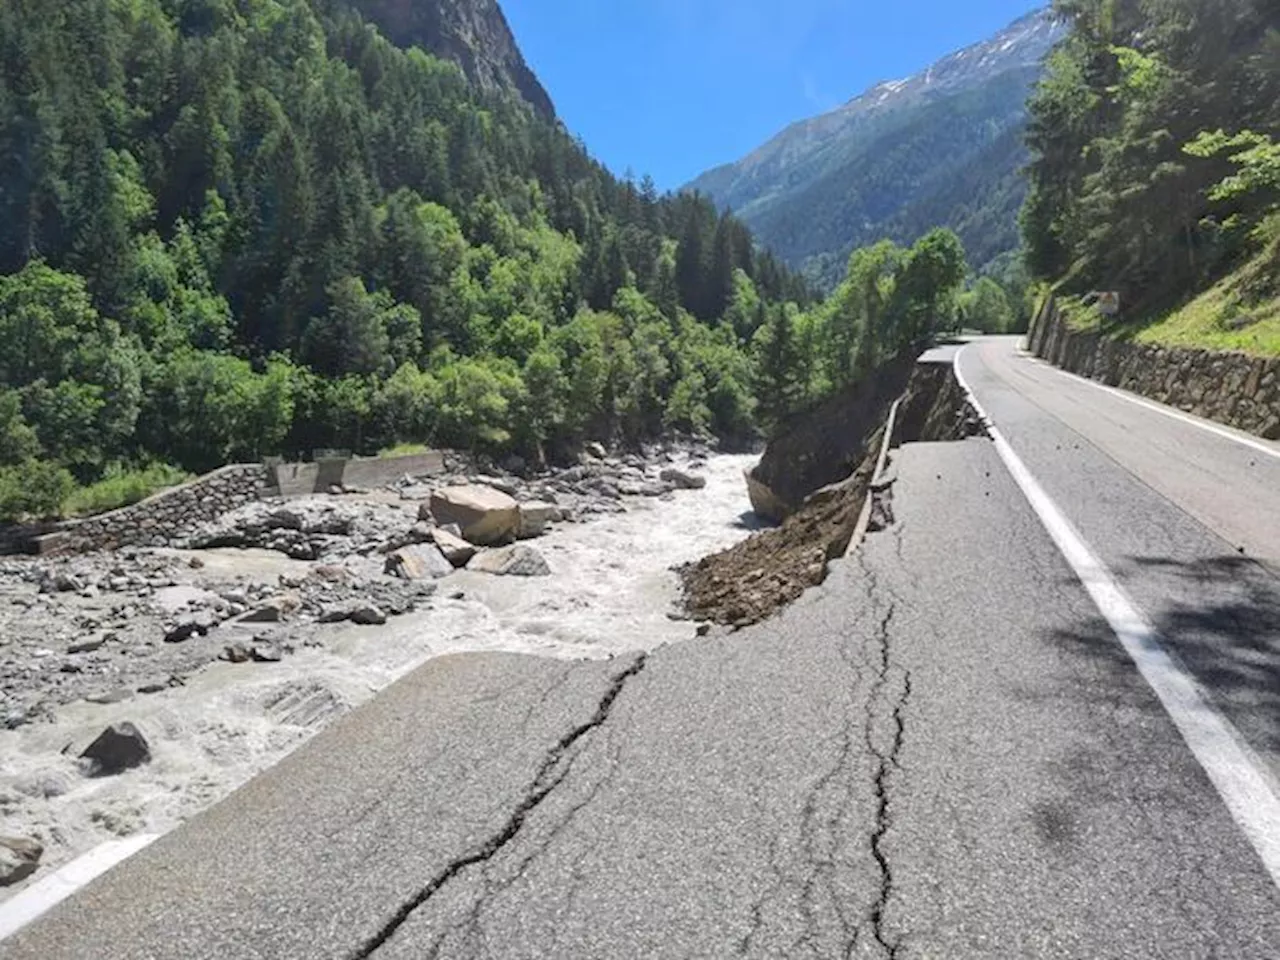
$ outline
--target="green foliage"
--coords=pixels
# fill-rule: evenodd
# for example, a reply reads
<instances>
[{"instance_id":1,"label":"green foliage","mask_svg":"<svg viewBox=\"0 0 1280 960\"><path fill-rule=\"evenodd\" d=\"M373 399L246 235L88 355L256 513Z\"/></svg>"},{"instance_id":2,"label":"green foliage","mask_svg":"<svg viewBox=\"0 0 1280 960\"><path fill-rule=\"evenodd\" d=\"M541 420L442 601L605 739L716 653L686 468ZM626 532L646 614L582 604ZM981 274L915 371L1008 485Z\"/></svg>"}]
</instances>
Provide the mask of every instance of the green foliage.
<instances>
[{"instance_id":1,"label":"green foliage","mask_svg":"<svg viewBox=\"0 0 1280 960\"><path fill-rule=\"evenodd\" d=\"M551 117L508 91L481 92L454 65L391 43L362 19L361 10L386 25L396 19L388 8L313 0L175 3L164 0L25 0L0 6L0 154L13 159L0 176L0 436L0 465L17 469L37 460L68 467L81 482L126 486L114 462L168 461L192 471L269 454L305 455L319 446L372 451L404 441L558 456L591 436L639 441L675 426L743 437L753 430L749 344L761 309L811 301L806 284L757 247L746 227L699 196L660 196L650 181L619 180L594 161ZM419 22L392 35L448 47Z\"/></svg>"},{"instance_id":2,"label":"green foliage","mask_svg":"<svg viewBox=\"0 0 1280 960\"><path fill-rule=\"evenodd\" d=\"M1280 186L1280 145L1274 143L1270 136L1245 130L1231 137L1220 129L1213 132L1203 132L1194 140L1183 148L1188 155L1205 159L1225 154L1238 171L1208 189L1208 198L1215 201L1232 201L1266 193L1273 201Z\"/></svg>"},{"instance_id":3,"label":"green foliage","mask_svg":"<svg viewBox=\"0 0 1280 960\"><path fill-rule=\"evenodd\" d=\"M1014 332L1017 321L1015 310L1006 291L994 280L989 277L981 277L972 288L961 295L959 309L960 326L988 333L1002 334Z\"/></svg>"},{"instance_id":4,"label":"green foliage","mask_svg":"<svg viewBox=\"0 0 1280 960\"><path fill-rule=\"evenodd\" d=\"M74 480L66 469L52 462L32 458L10 465L0 466L0 521L7 522L25 519L40 519L58 516L64 501L74 488Z\"/></svg>"},{"instance_id":5,"label":"green foliage","mask_svg":"<svg viewBox=\"0 0 1280 960\"><path fill-rule=\"evenodd\" d=\"M162 464L153 464L131 471L116 462L108 465L101 479L89 485L75 489L62 504L63 514L70 516L85 516L109 511L137 503L164 489L178 485L189 479L190 475L174 467Z\"/></svg>"},{"instance_id":6,"label":"green foliage","mask_svg":"<svg viewBox=\"0 0 1280 960\"><path fill-rule=\"evenodd\" d=\"M1275 203L1280 182L1280 153L1268 134L1280 121L1280 76L1274 54L1280 9L1268 0L1059 0L1055 7L1071 24L1071 33L1049 60L1048 70L1031 101L1029 196L1021 217L1028 267L1035 278L1056 282L1064 294L1117 289L1128 317L1157 316L1208 285L1258 248L1246 227L1258 224Z\"/></svg>"}]
</instances>

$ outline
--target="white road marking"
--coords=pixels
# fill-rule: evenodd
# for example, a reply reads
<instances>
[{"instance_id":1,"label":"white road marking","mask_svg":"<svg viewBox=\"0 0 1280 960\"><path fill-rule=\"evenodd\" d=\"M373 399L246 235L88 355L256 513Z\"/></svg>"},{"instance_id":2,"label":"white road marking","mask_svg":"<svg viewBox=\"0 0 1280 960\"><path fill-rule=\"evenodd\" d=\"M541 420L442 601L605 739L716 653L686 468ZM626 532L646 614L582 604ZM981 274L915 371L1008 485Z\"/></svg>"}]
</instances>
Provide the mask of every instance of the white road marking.
<instances>
[{"instance_id":1,"label":"white road marking","mask_svg":"<svg viewBox=\"0 0 1280 960\"><path fill-rule=\"evenodd\" d=\"M1245 436L1224 427L1114 387L1065 370L1023 351L1024 356L1034 362L1058 373L1111 394L1121 399L1237 443L1268 456L1280 459L1280 447L1263 440Z\"/></svg>"},{"instance_id":2,"label":"white road marking","mask_svg":"<svg viewBox=\"0 0 1280 960\"><path fill-rule=\"evenodd\" d=\"M1027 468L974 395L960 369L965 347L955 356L954 367L958 381L988 429L999 454L1038 517L1174 723L1275 882L1280 888L1280 788L1234 726L1214 708L1195 680L1162 645L1160 635L1128 597L1112 575Z\"/></svg>"},{"instance_id":3,"label":"white road marking","mask_svg":"<svg viewBox=\"0 0 1280 960\"><path fill-rule=\"evenodd\" d=\"M0 941L4 940L110 869L156 840L158 835L142 834L121 840L104 843L25 889L0 905Z\"/></svg>"}]
</instances>

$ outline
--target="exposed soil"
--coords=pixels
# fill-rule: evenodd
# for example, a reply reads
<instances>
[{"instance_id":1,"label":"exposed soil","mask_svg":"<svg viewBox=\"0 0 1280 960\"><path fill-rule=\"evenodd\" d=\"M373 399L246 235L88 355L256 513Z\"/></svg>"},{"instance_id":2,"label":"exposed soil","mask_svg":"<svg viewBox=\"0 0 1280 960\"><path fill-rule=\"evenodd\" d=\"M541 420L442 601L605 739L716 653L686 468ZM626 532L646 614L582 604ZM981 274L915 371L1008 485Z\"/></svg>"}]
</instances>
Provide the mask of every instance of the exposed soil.
<instances>
[{"instance_id":1,"label":"exposed soil","mask_svg":"<svg viewBox=\"0 0 1280 960\"><path fill-rule=\"evenodd\" d=\"M813 495L779 527L762 532L722 553L707 557L680 570L685 590L685 608L691 618L739 628L760 622L800 597L804 591L825 581L829 561L844 554L852 539L875 466L875 456L867 457L851 477Z\"/></svg>"},{"instance_id":2,"label":"exposed soil","mask_svg":"<svg viewBox=\"0 0 1280 960\"><path fill-rule=\"evenodd\" d=\"M810 494L779 527L759 533L723 552L679 569L684 588L686 613L692 618L739 629L765 620L826 579L830 561L847 553L873 483L884 427L881 422L872 433L845 444L865 451L858 467L844 479ZM955 441L984 432L980 419L969 405L950 364L930 363L915 366L899 406L893 445L924 441ZM887 496L879 496L870 518L870 530L880 529L892 522ZM865 420L865 414L856 414L850 419Z\"/></svg>"}]
</instances>

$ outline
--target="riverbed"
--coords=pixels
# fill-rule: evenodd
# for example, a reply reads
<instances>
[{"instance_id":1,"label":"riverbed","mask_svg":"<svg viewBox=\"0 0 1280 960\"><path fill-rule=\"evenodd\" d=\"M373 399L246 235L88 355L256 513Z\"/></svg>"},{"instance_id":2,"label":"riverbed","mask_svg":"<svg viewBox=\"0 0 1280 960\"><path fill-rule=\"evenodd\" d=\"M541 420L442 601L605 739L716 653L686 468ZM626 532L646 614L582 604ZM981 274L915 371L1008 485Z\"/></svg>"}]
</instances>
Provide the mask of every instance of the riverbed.
<instances>
[{"instance_id":1,"label":"riverbed","mask_svg":"<svg viewBox=\"0 0 1280 960\"><path fill-rule=\"evenodd\" d=\"M742 477L754 457L715 455L696 471L708 480L703 490L680 491L661 499L626 498L624 511L558 527L532 544L551 567L551 576L525 579L460 570L439 581L435 595L416 610L380 626L314 625L304 643L277 663L210 663L177 685L148 697L103 704L80 700L59 706L47 720L0 732L0 834L35 838L46 848L33 881L105 841L167 832L275 763L327 725L433 657L466 652L505 652L564 659L599 658L696 639L695 624L674 618L681 588L672 568L733 545L754 529ZM89 779L76 755L109 724L130 721L146 736L153 756L147 764L114 776ZM263 576L296 574L300 562L263 551L211 550L198 552L202 568L253 572ZM20 890L20 884L0 889L0 901Z\"/></svg>"}]
</instances>

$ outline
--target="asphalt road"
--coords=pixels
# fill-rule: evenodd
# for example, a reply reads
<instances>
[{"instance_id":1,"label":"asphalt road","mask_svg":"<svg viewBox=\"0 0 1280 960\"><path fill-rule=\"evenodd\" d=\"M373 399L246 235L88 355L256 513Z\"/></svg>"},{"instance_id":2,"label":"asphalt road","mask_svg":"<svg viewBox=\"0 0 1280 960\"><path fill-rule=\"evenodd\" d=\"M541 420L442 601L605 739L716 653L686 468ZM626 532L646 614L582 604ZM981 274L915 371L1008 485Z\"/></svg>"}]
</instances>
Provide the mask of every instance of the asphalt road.
<instances>
[{"instance_id":1,"label":"asphalt road","mask_svg":"<svg viewBox=\"0 0 1280 960\"><path fill-rule=\"evenodd\" d=\"M771 622L743 632L604 663L568 664L508 656L455 656L430 663L208 812L116 869L0 947L5 960L150 958L791 957L1069 957L1272 958L1280 956L1280 893L1261 859L985 438L908 446L894 454L893 525L837 565L827 583ZM1019 357L1008 341L969 347L961 365L976 394L1026 464L1266 765L1280 755L1280 591L1263 559L1280 544L1266 529L1280 514L1280 463Z\"/></svg>"}]
</instances>

